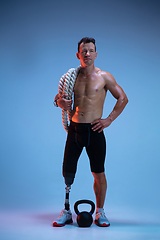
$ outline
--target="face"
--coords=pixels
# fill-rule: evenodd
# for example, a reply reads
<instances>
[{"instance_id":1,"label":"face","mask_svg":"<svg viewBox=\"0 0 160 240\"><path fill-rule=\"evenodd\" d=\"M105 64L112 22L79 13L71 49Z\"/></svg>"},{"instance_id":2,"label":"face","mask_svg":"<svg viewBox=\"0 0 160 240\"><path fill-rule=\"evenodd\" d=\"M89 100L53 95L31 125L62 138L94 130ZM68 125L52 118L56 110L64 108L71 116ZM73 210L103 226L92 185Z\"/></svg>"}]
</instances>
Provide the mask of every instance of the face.
<instances>
[{"instance_id":1,"label":"face","mask_svg":"<svg viewBox=\"0 0 160 240\"><path fill-rule=\"evenodd\" d=\"M97 55L97 52L95 52L95 45L91 42L89 43L81 43L79 50L79 52L77 54L77 58L80 60L81 64L82 67L89 66L93 64L95 59L96 59Z\"/></svg>"}]
</instances>

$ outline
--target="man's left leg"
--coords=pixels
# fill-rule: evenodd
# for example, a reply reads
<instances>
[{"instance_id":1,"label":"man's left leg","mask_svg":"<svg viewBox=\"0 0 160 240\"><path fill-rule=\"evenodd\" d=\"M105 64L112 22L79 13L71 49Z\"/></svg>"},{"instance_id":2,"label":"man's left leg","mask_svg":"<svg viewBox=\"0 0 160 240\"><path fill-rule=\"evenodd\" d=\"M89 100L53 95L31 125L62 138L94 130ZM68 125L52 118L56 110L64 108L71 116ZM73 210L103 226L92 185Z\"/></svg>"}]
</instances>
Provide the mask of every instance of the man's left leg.
<instances>
[{"instance_id":1,"label":"man's left leg","mask_svg":"<svg viewBox=\"0 0 160 240\"><path fill-rule=\"evenodd\" d=\"M102 227L106 227L110 226L110 224L108 220L105 215L103 207L104 205L106 194L107 187L107 183L106 179L105 174L104 172L100 173L96 173L92 172L92 173L94 177L94 190L96 198L96 205L97 205L95 218L95 222L98 226Z\"/></svg>"},{"instance_id":2,"label":"man's left leg","mask_svg":"<svg viewBox=\"0 0 160 240\"><path fill-rule=\"evenodd\" d=\"M104 172L100 173L93 173L92 171L92 173L94 177L94 190L96 197L96 202L97 208L103 208L105 200L106 193L107 187L107 183L106 179L105 174Z\"/></svg>"},{"instance_id":3,"label":"man's left leg","mask_svg":"<svg viewBox=\"0 0 160 240\"><path fill-rule=\"evenodd\" d=\"M96 197L96 206L97 204L95 219L95 223L99 226L106 227L110 225L109 221L108 220L105 215L103 207L104 205L107 187L107 183L104 171L104 167L106 152L106 142L105 137L103 131L99 133L97 132L99 131L93 131L91 128L90 135L90 140L88 145L86 148L87 153L90 160L90 163L91 171L94 177L94 189Z\"/></svg>"}]
</instances>

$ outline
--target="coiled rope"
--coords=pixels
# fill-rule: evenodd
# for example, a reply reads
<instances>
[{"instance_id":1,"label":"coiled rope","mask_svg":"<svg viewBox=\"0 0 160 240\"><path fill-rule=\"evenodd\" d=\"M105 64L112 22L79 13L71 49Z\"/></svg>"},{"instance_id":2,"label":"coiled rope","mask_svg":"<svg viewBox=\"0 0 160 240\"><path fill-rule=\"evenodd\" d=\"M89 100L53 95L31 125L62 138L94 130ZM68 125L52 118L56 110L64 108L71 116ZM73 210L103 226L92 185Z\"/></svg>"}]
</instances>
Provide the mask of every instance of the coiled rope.
<instances>
[{"instance_id":1,"label":"coiled rope","mask_svg":"<svg viewBox=\"0 0 160 240\"><path fill-rule=\"evenodd\" d=\"M80 67L80 66L76 68L77 69L73 68L69 69L67 73L61 76L59 83L59 97L62 97L62 95L66 94L68 95L67 99L69 100L72 99L73 88L74 88L75 83ZM63 109L62 110L62 121L64 129L68 132L68 128L69 124L68 123L68 118L70 123L71 117L71 113L72 109L71 107L68 111Z\"/></svg>"}]
</instances>

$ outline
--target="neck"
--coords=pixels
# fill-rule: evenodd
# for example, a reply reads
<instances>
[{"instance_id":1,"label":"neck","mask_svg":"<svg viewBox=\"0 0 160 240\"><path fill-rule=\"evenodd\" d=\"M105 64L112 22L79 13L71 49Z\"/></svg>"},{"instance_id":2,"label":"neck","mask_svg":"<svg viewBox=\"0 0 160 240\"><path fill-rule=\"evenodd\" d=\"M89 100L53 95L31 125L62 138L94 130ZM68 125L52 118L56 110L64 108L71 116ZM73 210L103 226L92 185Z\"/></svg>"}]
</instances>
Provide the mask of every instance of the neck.
<instances>
[{"instance_id":1,"label":"neck","mask_svg":"<svg viewBox=\"0 0 160 240\"><path fill-rule=\"evenodd\" d=\"M95 69L94 65L90 65L92 66L84 66L86 67L81 66L80 73L84 75L85 76L92 74L95 70Z\"/></svg>"}]
</instances>

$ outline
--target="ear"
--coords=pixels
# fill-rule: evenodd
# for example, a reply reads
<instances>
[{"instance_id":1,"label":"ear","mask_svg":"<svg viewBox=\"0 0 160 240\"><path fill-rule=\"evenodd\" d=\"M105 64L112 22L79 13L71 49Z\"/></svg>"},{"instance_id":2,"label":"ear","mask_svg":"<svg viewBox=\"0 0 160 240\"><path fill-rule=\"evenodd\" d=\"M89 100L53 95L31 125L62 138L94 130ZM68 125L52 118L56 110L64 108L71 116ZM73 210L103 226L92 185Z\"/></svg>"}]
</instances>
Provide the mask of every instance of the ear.
<instances>
[{"instance_id":1,"label":"ear","mask_svg":"<svg viewBox=\"0 0 160 240\"><path fill-rule=\"evenodd\" d=\"M78 59L80 59L79 54L77 51L76 55Z\"/></svg>"},{"instance_id":2,"label":"ear","mask_svg":"<svg viewBox=\"0 0 160 240\"><path fill-rule=\"evenodd\" d=\"M95 54L95 60L97 57L97 51Z\"/></svg>"}]
</instances>

